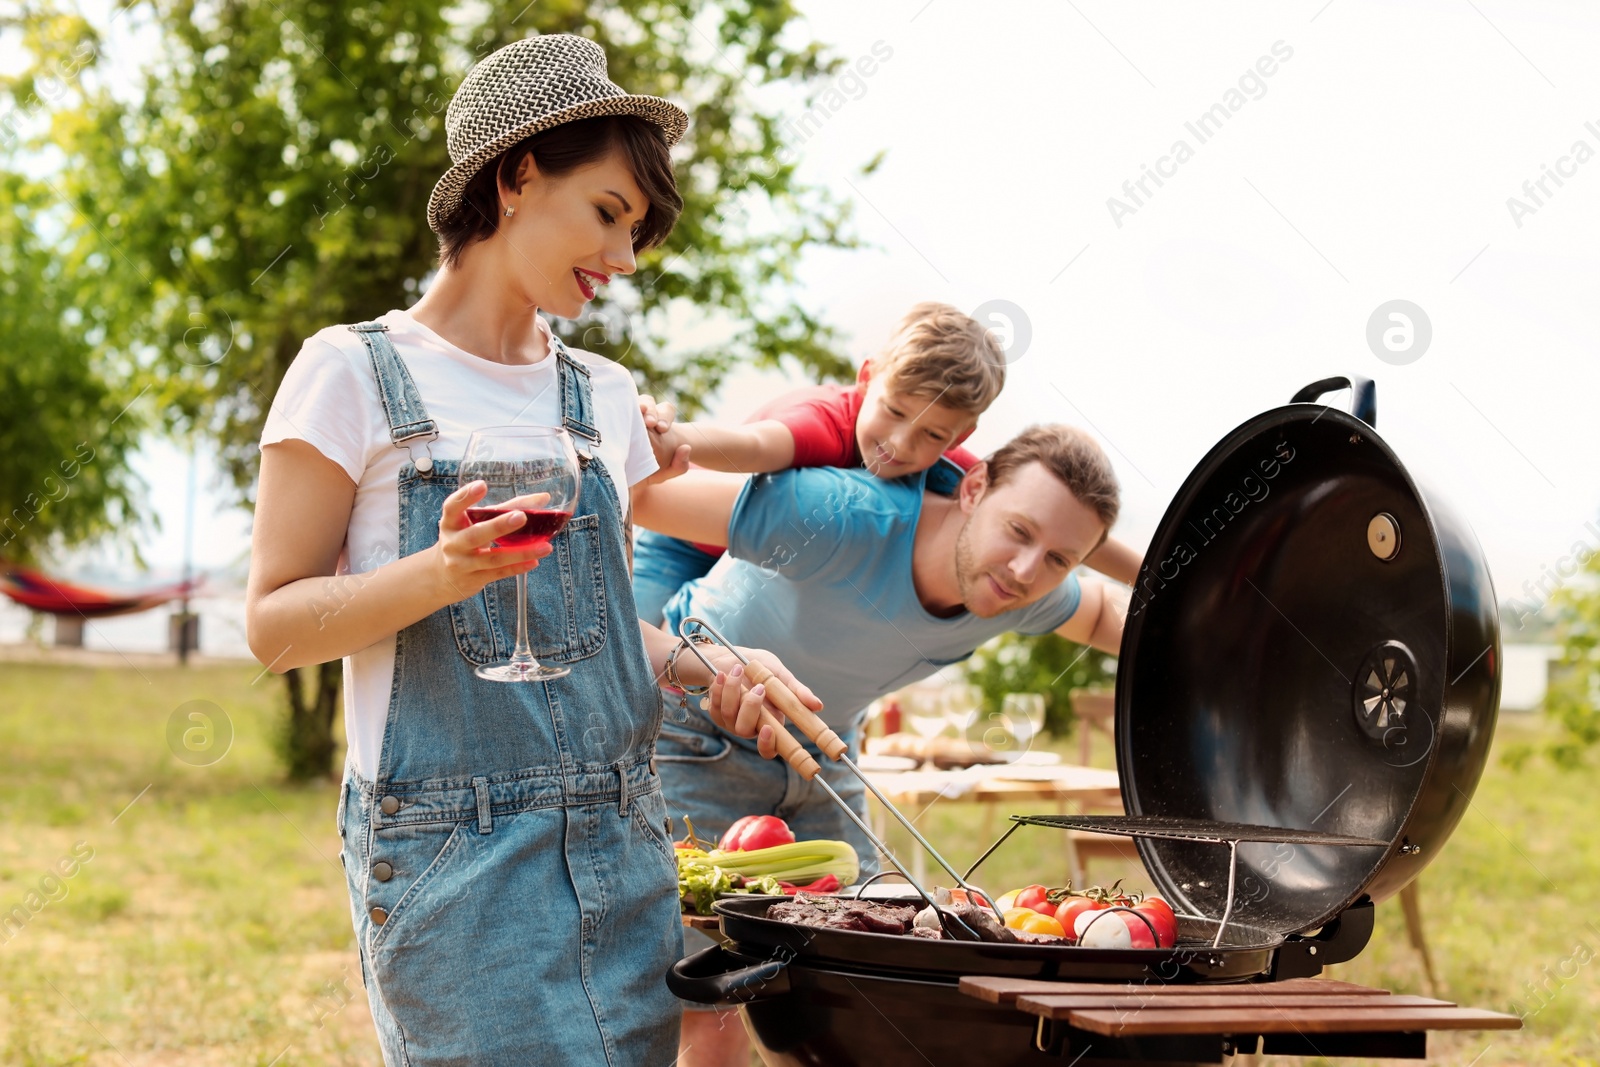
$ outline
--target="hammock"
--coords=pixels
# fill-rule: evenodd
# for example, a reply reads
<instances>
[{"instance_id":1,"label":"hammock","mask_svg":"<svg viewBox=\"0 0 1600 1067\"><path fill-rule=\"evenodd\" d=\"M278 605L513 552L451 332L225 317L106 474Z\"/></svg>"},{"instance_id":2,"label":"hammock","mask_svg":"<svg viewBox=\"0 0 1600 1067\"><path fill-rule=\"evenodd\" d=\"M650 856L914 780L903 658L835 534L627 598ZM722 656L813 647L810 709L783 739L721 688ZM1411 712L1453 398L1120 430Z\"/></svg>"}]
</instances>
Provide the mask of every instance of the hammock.
<instances>
[{"instance_id":1,"label":"hammock","mask_svg":"<svg viewBox=\"0 0 1600 1067\"><path fill-rule=\"evenodd\" d=\"M201 578L138 591L111 591L67 583L30 569L10 565L0 567L0 591L17 603L34 611L57 615L97 618L142 612L193 593L201 583Z\"/></svg>"}]
</instances>

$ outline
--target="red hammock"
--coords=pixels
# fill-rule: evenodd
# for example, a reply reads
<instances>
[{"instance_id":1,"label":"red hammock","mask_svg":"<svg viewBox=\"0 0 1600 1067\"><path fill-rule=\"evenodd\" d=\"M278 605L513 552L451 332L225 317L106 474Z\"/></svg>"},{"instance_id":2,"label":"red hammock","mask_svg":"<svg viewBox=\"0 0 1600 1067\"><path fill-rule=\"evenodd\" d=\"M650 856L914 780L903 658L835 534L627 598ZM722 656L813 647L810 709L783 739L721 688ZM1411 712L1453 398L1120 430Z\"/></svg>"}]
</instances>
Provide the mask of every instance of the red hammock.
<instances>
[{"instance_id":1,"label":"red hammock","mask_svg":"<svg viewBox=\"0 0 1600 1067\"><path fill-rule=\"evenodd\" d=\"M130 592L116 592L76 585L52 578L40 572L17 566L0 566L0 592L19 604L32 610L57 615L97 618L142 612L193 593L201 583L200 579Z\"/></svg>"}]
</instances>

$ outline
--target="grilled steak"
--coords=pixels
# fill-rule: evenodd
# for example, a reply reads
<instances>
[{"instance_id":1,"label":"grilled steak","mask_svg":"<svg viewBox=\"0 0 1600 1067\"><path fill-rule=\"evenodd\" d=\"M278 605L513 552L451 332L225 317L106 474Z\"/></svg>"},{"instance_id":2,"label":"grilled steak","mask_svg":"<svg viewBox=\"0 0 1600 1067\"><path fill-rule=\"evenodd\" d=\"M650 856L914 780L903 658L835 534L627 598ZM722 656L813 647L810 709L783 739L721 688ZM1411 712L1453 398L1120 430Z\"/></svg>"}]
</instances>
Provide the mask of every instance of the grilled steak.
<instances>
[{"instance_id":1,"label":"grilled steak","mask_svg":"<svg viewBox=\"0 0 1600 1067\"><path fill-rule=\"evenodd\" d=\"M916 914L915 907L891 905L862 900L799 893L793 900L774 903L767 911L766 918L802 925L900 935L909 932Z\"/></svg>"}]
</instances>

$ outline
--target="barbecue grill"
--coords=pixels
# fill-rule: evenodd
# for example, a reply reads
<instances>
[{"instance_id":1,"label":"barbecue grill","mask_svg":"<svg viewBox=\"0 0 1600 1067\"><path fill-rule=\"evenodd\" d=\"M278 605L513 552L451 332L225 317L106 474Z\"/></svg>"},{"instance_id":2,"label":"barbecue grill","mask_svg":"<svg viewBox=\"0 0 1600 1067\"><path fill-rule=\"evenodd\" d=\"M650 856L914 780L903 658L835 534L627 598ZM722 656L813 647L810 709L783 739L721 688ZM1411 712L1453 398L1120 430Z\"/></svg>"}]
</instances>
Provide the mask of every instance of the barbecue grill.
<instances>
[{"instance_id":1,"label":"barbecue grill","mask_svg":"<svg viewBox=\"0 0 1600 1067\"><path fill-rule=\"evenodd\" d=\"M1438 853L1468 805L1486 760L1498 707L1500 662L1496 601L1481 551L1471 532L1434 494L1423 491L1376 432L1375 386L1358 377L1317 382L1230 432L1192 471L1160 522L1133 592L1117 670L1116 749L1126 816L1018 816L991 852L1023 827L1117 833L1133 837L1153 888L1180 914L1179 945L1171 949L1088 949L1072 946L923 939L789 924L765 918L771 898L729 899L715 904L725 942L678 962L667 981L686 1000L741 1005L767 1063L851 1065L907 1062L1020 1064L1060 1062L1035 1046L1033 1019L959 994L957 979L977 975L1083 982L1186 983L1270 982L1311 976L1360 954L1373 930L1373 904L1402 889ZM1349 413L1316 401L1340 387L1353 393Z\"/></svg>"}]
</instances>

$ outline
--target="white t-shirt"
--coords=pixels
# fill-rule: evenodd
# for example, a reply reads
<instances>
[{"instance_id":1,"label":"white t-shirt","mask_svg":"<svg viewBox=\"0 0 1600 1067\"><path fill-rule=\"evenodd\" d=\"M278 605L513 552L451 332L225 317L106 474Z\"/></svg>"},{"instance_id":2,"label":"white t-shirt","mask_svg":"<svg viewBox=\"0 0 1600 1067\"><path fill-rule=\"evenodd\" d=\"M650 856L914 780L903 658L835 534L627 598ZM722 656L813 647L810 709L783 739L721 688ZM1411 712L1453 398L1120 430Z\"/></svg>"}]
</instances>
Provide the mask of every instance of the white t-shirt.
<instances>
[{"instance_id":1,"label":"white t-shirt","mask_svg":"<svg viewBox=\"0 0 1600 1067\"><path fill-rule=\"evenodd\" d=\"M285 376L266 419L261 440L262 447L293 438L306 441L346 471L357 486L351 517L339 564L339 574L366 572L398 558L398 475L410 454L392 443L367 347L359 335L342 325L321 330L306 341ZM378 320L389 328L388 337L407 366L429 416L438 424L439 438L428 445L436 461L460 460L471 431L491 425L560 425L560 395L554 354L533 365L506 365L477 357L451 344L403 310L395 310ZM637 389L631 374L617 362L570 348L568 352L591 371L594 413L602 441L596 452L620 499L625 502L629 488L658 469L637 407ZM350 754L357 772L370 779L376 776L393 678L395 639L390 636L344 659L345 721ZM549 339L549 326L538 318L539 330ZM422 442L412 441L412 448L422 456Z\"/></svg>"}]
</instances>

